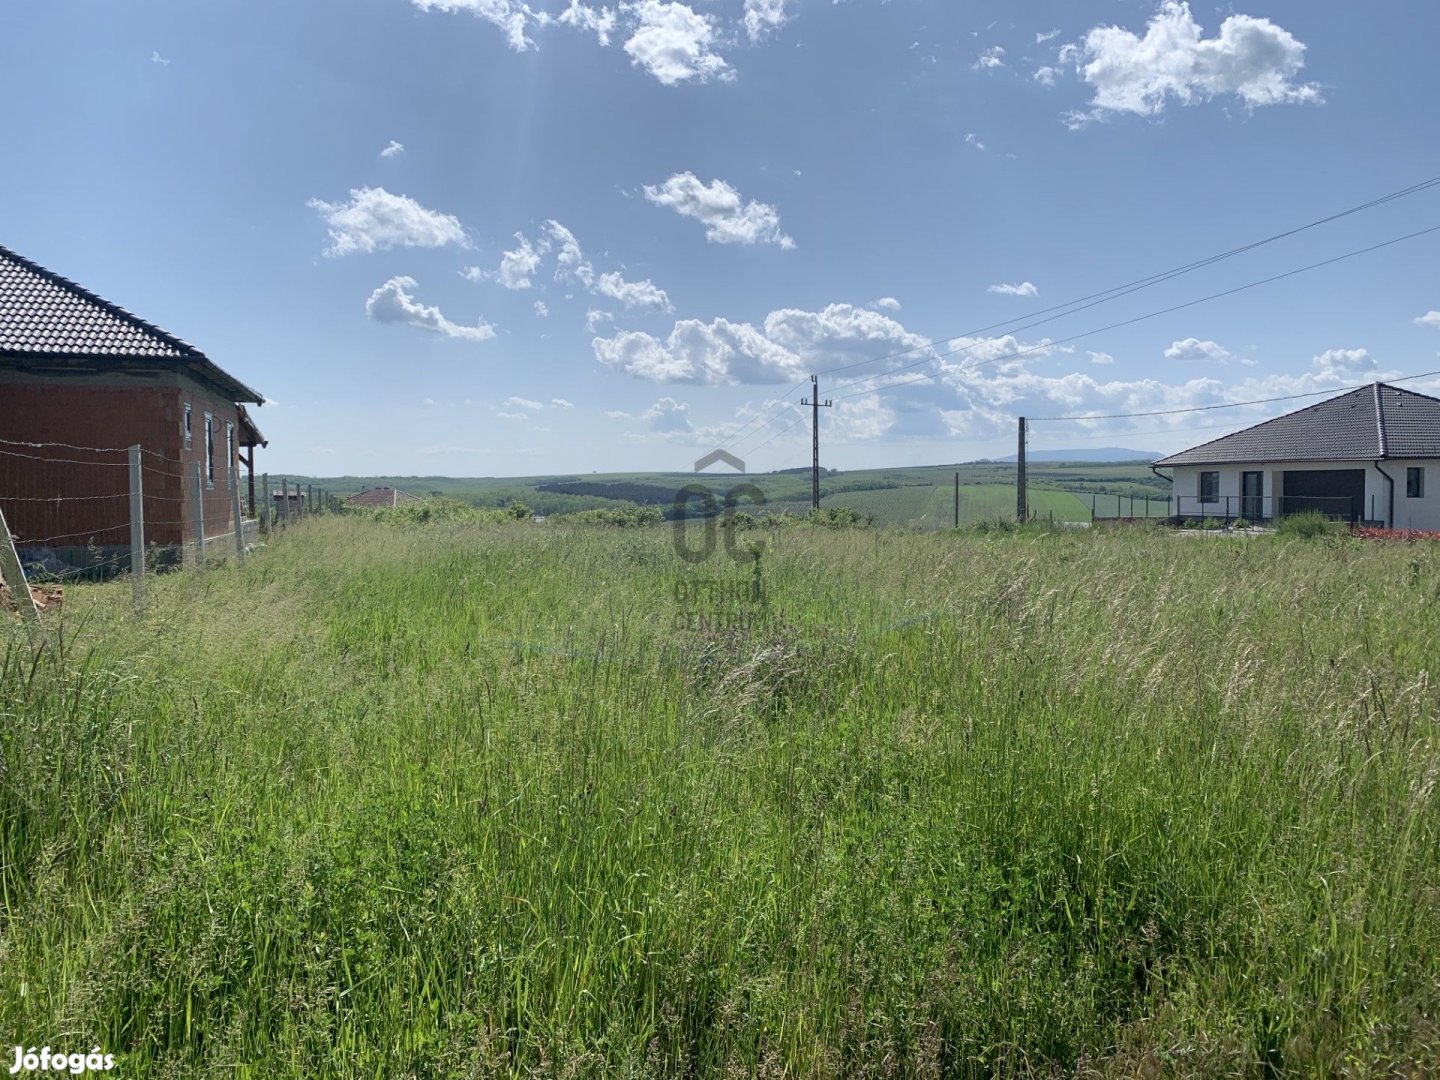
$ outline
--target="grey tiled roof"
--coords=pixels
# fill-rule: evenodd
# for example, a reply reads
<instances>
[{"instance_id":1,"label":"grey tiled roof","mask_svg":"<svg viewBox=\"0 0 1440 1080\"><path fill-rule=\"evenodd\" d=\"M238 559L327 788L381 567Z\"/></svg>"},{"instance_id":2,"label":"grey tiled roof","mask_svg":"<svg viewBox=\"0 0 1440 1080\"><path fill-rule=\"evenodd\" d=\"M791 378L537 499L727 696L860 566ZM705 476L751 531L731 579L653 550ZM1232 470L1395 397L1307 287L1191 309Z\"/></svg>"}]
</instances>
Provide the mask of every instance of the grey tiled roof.
<instances>
[{"instance_id":1,"label":"grey tiled roof","mask_svg":"<svg viewBox=\"0 0 1440 1080\"><path fill-rule=\"evenodd\" d=\"M1383 383L1375 383L1164 458L1154 464L1165 466L1341 460L1378 460L1384 458L1440 458L1440 400Z\"/></svg>"},{"instance_id":2,"label":"grey tiled roof","mask_svg":"<svg viewBox=\"0 0 1440 1080\"><path fill-rule=\"evenodd\" d=\"M73 282L0 245L0 359L15 361L109 361L108 367L125 367L127 361L162 361L218 385L235 401L262 401L260 395L228 375L192 345Z\"/></svg>"}]
</instances>

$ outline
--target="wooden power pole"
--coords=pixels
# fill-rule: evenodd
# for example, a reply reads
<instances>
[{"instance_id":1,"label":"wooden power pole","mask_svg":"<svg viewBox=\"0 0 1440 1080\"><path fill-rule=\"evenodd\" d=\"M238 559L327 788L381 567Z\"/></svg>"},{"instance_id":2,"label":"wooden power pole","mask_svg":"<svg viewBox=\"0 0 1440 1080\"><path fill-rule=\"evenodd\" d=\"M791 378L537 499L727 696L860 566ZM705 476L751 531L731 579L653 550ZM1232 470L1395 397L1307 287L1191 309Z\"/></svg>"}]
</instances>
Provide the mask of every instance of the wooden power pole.
<instances>
[{"instance_id":1,"label":"wooden power pole","mask_svg":"<svg viewBox=\"0 0 1440 1080\"><path fill-rule=\"evenodd\" d=\"M1026 450L1027 434L1027 423L1025 417L1020 417L1018 428L1016 509L1017 521L1022 523L1028 520L1028 482Z\"/></svg>"},{"instance_id":2,"label":"wooden power pole","mask_svg":"<svg viewBox=\"0 0 1440 1080\"><path fill-rule=\"evenodd\" d=\"M801 404L812 406L812 508L818 510L820 506L820 468L818 422L819 407L831 407L833 403L829 399L823 402L819 400L817 376L811 375L812 398L802 400Z\"/></svg>"}]
</instances>

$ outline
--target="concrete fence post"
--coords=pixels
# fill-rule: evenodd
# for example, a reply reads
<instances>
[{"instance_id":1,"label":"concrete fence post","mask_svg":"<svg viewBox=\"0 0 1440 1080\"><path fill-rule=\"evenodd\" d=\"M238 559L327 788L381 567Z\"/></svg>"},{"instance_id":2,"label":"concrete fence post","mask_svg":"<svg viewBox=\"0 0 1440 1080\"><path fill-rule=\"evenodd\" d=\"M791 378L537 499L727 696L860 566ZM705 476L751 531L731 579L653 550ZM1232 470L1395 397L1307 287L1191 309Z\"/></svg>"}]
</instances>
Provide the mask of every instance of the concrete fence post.
<instances>
[{"instance_id":1,"label":"concrete fence post","mask_svg":"<svg viewBox=\"0 0 1440 1080\"><path fill-rule=\"evenodd\" d=\"M145 598L145 550L143 504L143 472L141 447L137 444L129 447L129 488L130 562L132 581L133 605L137 614L144 610Z\"/></svg>"},{"instance_id":2,"label":"concrete fence post","mask_svg":"<svg viewBox=\"0 0 1440 1080\"><path fill-rule=\"evenodd\" d=\"M196 568L203 570L205 559L204 545L205 541L204 508L204 481L201 463L196 462L193 467L193 511L195 535Z\"/></svg>"},{"instance_id":3,"label":"concrete fence post","mask_svg":"<svg viewBox=\"0 0 1440 1080\"><path fill-rule=\"evenodd\" d=\"M282 524L288 527L290 520L290 501L288 483L288 478L282 478L281 485L281 492L282 496L281 507L281 512Z\"/></svg>"},{"instance_id":4,"label":"concrete fence post","mask_svg":"<svg viewBox=\"0 0 1440 1080\"><path fill-rule=\"evenodd\" d=\"M39 623L39 615L32 596L2 510L0 510L0 578L5 584L18 611L32 627Z\"/></svg>"},{"instance_id":5,"label":"concrete fence post","mask_svg":"<svg viewBox=\"0 0 1440 1080\"><path fill-rule=\"evenodd\" d=\"M268 537L271 531L273 507L273 495L270 488L268 473L262 475L263 509L259 510L261 527L264 534Z\"/></svg>"},{"instance_id":6,"label":"concrete fence post","mask_svg":"<svg viewBox=\"0 0 1440 1080\"><path fill-rule=\"evenodd\" d=\"M232 508L234 520L234 532L237 561L240 565L244 565L245 551L244 524L239 483L232 482ZM235 467L232 465L232 475Z\"/></svg>"}]
</instances>

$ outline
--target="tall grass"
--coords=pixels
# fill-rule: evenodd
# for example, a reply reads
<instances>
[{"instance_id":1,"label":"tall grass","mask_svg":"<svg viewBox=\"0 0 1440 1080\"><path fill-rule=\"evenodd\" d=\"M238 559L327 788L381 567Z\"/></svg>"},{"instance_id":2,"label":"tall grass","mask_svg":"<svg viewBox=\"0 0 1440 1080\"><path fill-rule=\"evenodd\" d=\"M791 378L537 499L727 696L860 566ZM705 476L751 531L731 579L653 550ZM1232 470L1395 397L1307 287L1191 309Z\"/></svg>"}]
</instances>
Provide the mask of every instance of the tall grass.
<instances>
[{"instance_id":1,"label":"tall grass","mask_svg":"<svg viewBox=\"0 0 1440 1080\"><path fill-rule=\"evenodd\" d=\"M0 1045L104 1046L126 1076L341 1077L567 1076L1424 1075L1440 1069L1440 867L1435 642L1440 639L1440 554L1427 549L1260 538L1200 544L1144 531L968 535L801 528L767 531L759 565L678 560L667 529L612 530L511 524L402 526L316 518L236 567L156 578L149 613L132 621L124 584L71 589L65 625L39 652L15 635L0 668Z\"/></svg>"}]
</instances>

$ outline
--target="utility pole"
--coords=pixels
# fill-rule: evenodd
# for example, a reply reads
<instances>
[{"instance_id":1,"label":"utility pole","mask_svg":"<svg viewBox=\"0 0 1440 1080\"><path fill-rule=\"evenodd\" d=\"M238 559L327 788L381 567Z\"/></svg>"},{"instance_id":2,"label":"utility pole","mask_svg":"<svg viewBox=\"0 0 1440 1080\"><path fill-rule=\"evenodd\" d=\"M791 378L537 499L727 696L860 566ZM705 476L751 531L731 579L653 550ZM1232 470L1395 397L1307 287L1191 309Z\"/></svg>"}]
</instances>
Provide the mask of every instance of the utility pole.
<instances>
[{"instance_id":1,"label":"utility pole","mask_svg":"<svg viewBox=\"0 0 1440 1080\"><path fill-rule=\"evenodd\" d=\"M831 407L833 403L829 400L820 402L818 392L818 377L812 374L811 378L813 398L802 399L801 405L810 405L812 409L812 508L816 510L820 509L820 469L818 420L820 407Z\"/></svg>"},{"instance_id":2,"label":"utility pole","mask_svg":"<svg viewBox=\"0 0 1440 1080\"><path fill-rule=\"evenodd\" d=\"M1016 509L1018 523L1028 521L1028 481L1026 451L1027 433L1027 421L1022 415L1019 419L1018 432Z\"/></svg>"}]
</instances>

